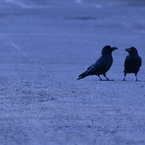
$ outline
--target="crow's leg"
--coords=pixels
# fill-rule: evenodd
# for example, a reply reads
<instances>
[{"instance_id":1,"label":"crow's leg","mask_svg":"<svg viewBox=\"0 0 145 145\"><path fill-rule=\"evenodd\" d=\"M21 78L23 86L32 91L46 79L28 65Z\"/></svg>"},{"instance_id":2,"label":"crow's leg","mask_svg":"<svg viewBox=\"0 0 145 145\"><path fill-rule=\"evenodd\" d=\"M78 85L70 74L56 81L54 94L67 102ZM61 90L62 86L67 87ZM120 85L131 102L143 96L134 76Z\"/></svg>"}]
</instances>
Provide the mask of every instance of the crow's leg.
<instances>
[{"instance_id":1,"label":"crow's leg","mask_svg":"<svg viewBox=\"0 0 145 145\"><path fill-rule=\"evenodd\" d=\"M126 78L126 73L124 73L124 77L122 81L126 81L125 76Z\"/></svg>"},{"instance_id":2,"label":"crow's leg","mask_svg":"<svg viewBox=\"0 0 145 145\"><path fill-rule=\"evenodd\" d=\"M136 78L136 81L138 81L137 74L135 74Z\"/></svg>"},{"instance_id":3,"label":"crow's leg","mask_svg":"<svg viewBox=\"0 0 145 145\"><path fill-rule=\"evenodd\" d=\"M101 82L102 80L102 79L99 74L98 76L100 79Z\"/></svg>"},{"instance_id":4,"label":"crow's leg","mask_svg":"<svg viewBox=\"0 0 145 145\"><path fill-rule=\"evenodd\" d=\"M106 76L106 74L103 74L104 77L109 81L109 80Z\"/></svg>"}]
</instances>

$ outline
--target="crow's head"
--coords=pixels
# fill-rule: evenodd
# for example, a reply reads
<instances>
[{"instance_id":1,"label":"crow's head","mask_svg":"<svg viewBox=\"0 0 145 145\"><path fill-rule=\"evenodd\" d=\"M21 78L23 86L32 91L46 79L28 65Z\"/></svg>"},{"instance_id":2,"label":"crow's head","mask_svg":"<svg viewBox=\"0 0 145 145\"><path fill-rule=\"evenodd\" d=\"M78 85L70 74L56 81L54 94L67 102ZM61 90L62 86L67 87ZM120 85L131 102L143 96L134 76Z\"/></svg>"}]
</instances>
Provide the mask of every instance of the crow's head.
<instances>
[{"instance_id":1,"label":"crow's head","mask_svg":"<svg viewBox=\"0 0 145 145\"><path fill-rule=\"evenodd\" d=\"M108 45L106 45L102 50L102 55L105 54L111 54L112 52L113 51L119 48L115 47L112 47Z\"/></svg>"},{"instance_id":2,"label":"crow's head","mask_svg":"<svg viewBox=\"0 0 145 145\"><path fill-rule=\"evenodd\" d=\"M138 52L136 48L134 47L129 47L131 48L126 48L125 51L126 51L131 55L138 55Z\"/></svg>"}]
</instances>

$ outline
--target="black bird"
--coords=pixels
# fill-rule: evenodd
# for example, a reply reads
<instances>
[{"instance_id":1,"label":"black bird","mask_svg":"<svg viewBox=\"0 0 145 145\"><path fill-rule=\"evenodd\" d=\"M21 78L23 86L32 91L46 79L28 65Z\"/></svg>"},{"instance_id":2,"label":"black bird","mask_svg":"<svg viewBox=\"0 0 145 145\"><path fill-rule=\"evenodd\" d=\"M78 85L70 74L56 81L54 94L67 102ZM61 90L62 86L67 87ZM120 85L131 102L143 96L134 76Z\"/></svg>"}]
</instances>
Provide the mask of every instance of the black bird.
<instances>
[{"instance_id":1,"label":"black bird","mask_svg":"<svg viewBox=\"0 0 145 145\"><path fill-rule=\"evenodd\" d=\"M124 77L123 81L125 81L126 74L129 73L134 73L136 77L136 81L138 81L137 74L142 64L142 60L140 56L139 57L138 52L136 48L134 47L129 47L131 48L126 48L125 51L126 51L130 54L126 57L124 64Z\"/></svg>"},{"instance_id":2,"label":"black bird","mask_svg":"<svg viewBox=\"0 0 145 145\"><path fill-rule=\"evenodd\" d=\"M87 69L84 73L80 74L77 80L84 78L87 76L92 75L97 75L100 79L101 80L102 80L100 76L101 75L102 75L108 80L110 80L106 77L106 73L110 68L113 62L112 51L117 50L115 49L119 49L115 47L111 47L108 45L106 46L102 49L102 56L93 64Z\"/></svg>"}]
</instances>

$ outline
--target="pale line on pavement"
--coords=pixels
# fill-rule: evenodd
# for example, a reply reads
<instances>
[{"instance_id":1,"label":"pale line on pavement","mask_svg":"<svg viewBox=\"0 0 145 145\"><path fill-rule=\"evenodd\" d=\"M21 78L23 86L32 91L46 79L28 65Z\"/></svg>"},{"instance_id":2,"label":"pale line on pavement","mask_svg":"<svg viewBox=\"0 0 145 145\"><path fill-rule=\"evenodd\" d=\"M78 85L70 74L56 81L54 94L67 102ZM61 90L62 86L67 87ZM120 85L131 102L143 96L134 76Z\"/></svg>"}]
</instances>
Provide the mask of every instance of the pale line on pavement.
<instances>
[{"instance_id":1,"label":"pale line on pavement","mask_svg":"<svg viewBox=\"0 0 145 145\"><path fill-rule=\"evenodd\" d=\"M6 0L4 1L10 3L20 6L21 8L28 9L46 9L52 7L50 5L44 6L46 5L26 5L25 3L21 2L20 2L17 0Z\"/></svg>"},{"instance_id":2,"label":"pale line on pavement","mask_svg":"<svg viewBox=\"0 0 145 145\"><path fill-rule=\"evenodd\" d=\"M90 6L97 8L101 8L103 6L100 4L90 4ZM81 0L74 0L76 3L81 4L84 2Z\"/></svg>"},{"instance_id":3,"label":"pale line on pavement","mask_svg":"<svg viewBox=\"0 0 145 145\"><path fill-rule=\"evenodd\" d=\"M20 50L20 48L15 44L11 41L10 41L12 46L13 46L18 50Z\"/></svg>"},{"instance_id":4,"label":"pale line on pavement","mask_svg":"<svg viewBox=\"0 0 145 145\"><path fill-rule=\"evenodd\" d=\"M99 4L92 5L96 8L101 8L103 6L100 4Z\"/></svg>"},{"instance_id":5,"label":"pale line on pavement","mask_svg":"<svg viewBox=\"0 0 145 145\"><path fill-rule=\"evenodd\" d=\"M75 2L81 4L82 2L82 0L75 0Z\"/></svg>"},{"instance_id":6,"label":"pale line on pavement","mask_svg":"<svg viewBox=\"0 0 145 145\"><path fill-rule=\"evenodd\" d=\"M10 41L11 45L18 50L21 50L21 48L19 48L11 39ZM23 53L23 54L26 58L28 56L27 53Z\"/></svg>"}]
</instances>

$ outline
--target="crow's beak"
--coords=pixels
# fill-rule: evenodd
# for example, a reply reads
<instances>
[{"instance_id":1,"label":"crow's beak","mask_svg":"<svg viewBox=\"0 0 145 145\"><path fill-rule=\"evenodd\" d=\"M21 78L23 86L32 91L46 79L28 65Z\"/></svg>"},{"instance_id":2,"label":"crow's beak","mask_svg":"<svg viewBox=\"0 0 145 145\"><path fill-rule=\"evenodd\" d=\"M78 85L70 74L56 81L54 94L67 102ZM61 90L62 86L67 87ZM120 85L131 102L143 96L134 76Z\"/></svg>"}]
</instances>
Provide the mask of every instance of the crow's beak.
<instances>
[{"instance_id":1,"label":"crow's beak","mask_svg":"<svg viewBox=\"0 0 145 145\"><path fill-rule=\"evenodd\" d=\"M111 48L113 52L115 50L119 48L115 47L112 47L113 48Z\"/></svg>"},{"instance_id":2,"label":"crow's beak","mask_svg":"<svg viewBox=\"0 0 145 145\"><path fill-rule=\"evenodd\" d=\"M129 53L130 52L130 48L126 48L125 51L127 51Z\"/></svg>"}]
</instances>

